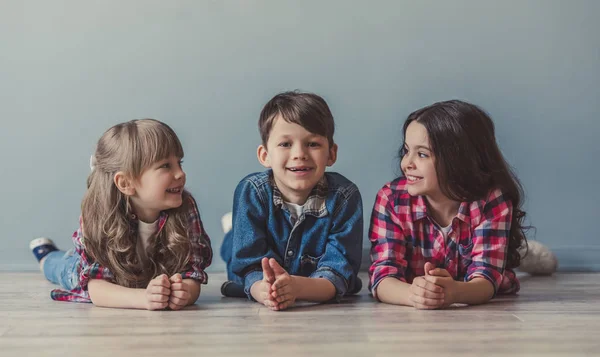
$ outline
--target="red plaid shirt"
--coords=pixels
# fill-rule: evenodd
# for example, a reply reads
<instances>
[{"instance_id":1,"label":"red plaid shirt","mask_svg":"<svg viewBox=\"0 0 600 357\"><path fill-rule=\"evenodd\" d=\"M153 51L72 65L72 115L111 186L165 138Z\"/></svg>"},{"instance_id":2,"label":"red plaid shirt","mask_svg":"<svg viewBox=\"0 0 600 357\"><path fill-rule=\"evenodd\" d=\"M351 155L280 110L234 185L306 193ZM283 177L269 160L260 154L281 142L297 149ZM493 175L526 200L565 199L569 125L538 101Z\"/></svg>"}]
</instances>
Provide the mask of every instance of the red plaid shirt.
<instances>
[{"instance_id":1,"label":"red plaid shirt","mask_svg":"<svg viewBox=\"0 0 600 357\"><path fill-rule=\"evenodd\" d=\"M427 213L427 208L424 196L410 196L406 188L407 183L403 176L385 185L378 193L372 213L369 234L371 245L371 260L369 290L374 291L383 278L390 276L411 284L415 277L424 276L424 262L430 262L437 267L446 269L455 280L469 281L477 277L485 278L493 284L495 293L507 294L516 292L521 288L513 270L505 269L509 236L512 214L512 204L499 189L492 190L485 199L472 202L461 202L458 213L452 221L452 227L445 240L440 230Z\"/></svg>"},{"instance_id":2,"label":"red plaid shirt","mask_svg":"<svg viewBox=\"0 0 600 357\"><path fill-rule=\"evenodd\" d=\"M190 207L188 219L188 237L190 241L190 251L187 265L184 271L180 272L182 278L194 279L203 284L207 283L208 277L204 269L211 264L212 256L211 242L203 227L199 214L195 200L190 195ZM72 238L74 243L76 252L80 257L78 267L79 279L79 283L77 287L70 291L59 289L52 290L51 295L51 299L62 301L85 302L91 302L87 288L90 279L103 279L112 282L114 277L108 268L102 266L95 262L93 262L85 250L85 241L82 232L82 221L80 217L80 225L78 230L74 233ZM163 228L168 218L168 214L162 212L158 221L158 233Z\"/></svg>"}]
</instances>

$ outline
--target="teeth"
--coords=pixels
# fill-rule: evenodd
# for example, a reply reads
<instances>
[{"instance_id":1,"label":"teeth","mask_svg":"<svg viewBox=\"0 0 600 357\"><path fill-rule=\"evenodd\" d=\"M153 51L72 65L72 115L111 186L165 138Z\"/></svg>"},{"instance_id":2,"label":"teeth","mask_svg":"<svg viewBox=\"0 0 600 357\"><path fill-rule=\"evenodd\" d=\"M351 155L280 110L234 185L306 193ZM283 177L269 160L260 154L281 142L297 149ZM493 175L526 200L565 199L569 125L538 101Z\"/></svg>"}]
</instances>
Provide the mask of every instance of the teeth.
<instances>
[{"instance_id":1,"label":"teeth","mask_svg":"<svg viewBox=\"0 0 600 357\"><path fill-rule=\"evenodd\" d=\"M416 181L421 179L418 177L407 175L408 180L411 181Z\"/></svg>"},{"instance_id":2,"label":"teeth","mask_svg":"<svg viewBox=\"0 0 600 357\"><path fill-rule=\"evenodd\" d=\"M173 189L167 189L167 192L173 193L177 193L180 192L180 188L175 188Z\"/></svg>"},{"instance_id":3,"label":"teeth","mask_svg":"<svg viewBox=\"0 0 600 357\"><path fill-rule=\"evenodd\" d=\"M291 171L307 171L310 169L306 168L298 169L296 168L290 168Z\"/></svg>"}]
</instances>

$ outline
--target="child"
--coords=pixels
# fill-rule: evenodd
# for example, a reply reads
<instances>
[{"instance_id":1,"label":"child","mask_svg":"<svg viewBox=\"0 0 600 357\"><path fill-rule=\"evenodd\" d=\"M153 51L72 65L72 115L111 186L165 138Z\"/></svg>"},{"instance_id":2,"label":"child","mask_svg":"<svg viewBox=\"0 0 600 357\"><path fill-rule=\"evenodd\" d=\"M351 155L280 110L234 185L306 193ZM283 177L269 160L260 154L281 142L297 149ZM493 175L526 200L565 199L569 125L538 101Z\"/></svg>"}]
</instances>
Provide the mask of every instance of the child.
<instances>
[{"instance_id":1,"label":"child","mask_svg":"<svg viewBox=\"0 0 600 357\"><path fill-rule=\"evenodd\" d=\"M97 306L154 310L168 308L176 310L195 303L200 293L200 284L207 284L207 275L204 270L211 263L212 253L210 241L203 228L195 201L185 189L186 176L181 167L183 149L174 131L167 125L156 120L146 119L131 121L113 126L99 140L92 161L92 170L87 181L88 188L83 198L79 229L73 235L75 249L68 252L59 251L50 239L40 238L32 241L30 246L46 278L64 289L54 289L51 294L52 299L64 301L92 302Z\"/></svg>"},{"instance_id":2,"label":"child","mask_svg":"<svg viewBox=\"0 0 600 357\"><path fill-rule=\"evenodd\" d=\"M356 186L340 174L325 172L325 168L334 164L337 157L337 145L333 142L334 120L327 103L320 96L310 93L286 92L277 95L266 104L260 115L259 126L262 142L257 151L258 161L270 171L248 175L238 184L234 195L232 229L226 235L220 252L227 265L229 281L222 286L223 295L253 299L273 310L283 310L293 305L296 299L323 302L334 299L338 300L344 295L358 292L363 285L357 275L361 260L363 217L361 196Z\"/></svg>"},{"instance_id":3,"label":"child","mask_svg":"<svg viewBox=\"0 0 600 357\"><path fill-rule=\"evenodd\" d=\"M432 104L409 115L403 127L404 142L400 151L402 176L387 184L378 192L372 214L369 235L371 245L370 290L377 299L385 303L413 306L419 309L431 309L444 308L454 303L477 304L485 303L497 294L510 294L519 291L519 282L512 269L520 265L519 248L526 245L523 222L526 213L521 209L522 188L503 157L495 140L493 123L490 117L477 106L456 100Z\"/></svg>"}]
</instances>

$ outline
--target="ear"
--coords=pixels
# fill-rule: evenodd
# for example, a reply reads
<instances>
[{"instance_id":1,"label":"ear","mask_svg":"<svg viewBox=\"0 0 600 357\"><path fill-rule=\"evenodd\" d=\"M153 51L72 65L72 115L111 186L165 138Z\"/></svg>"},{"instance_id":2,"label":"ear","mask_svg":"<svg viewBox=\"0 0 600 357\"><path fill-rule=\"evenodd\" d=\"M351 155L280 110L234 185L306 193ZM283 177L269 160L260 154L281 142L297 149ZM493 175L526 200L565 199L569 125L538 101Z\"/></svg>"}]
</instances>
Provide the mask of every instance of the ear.
<instances>
[{"instance_id":1,"label":"ear","mask_svg":"<svg viewBox=\"0 0 600 357\"><path fill-rule=\"evenodd\" d=\"M333 144L333 145L329 150L329 158L327 162L327 166L331 166L336 162L337 158L337 154L338 146L337 144Z\"/></svg>"},{"instance_id":2,"label":"ear","mask_svg":"<svg viewBox=\"0 0 600 357\"><path fill-rule=\"evenodd\" d=\"M271 168L268 152L265 146L261 144L258 148L257 151L257 157L260 164L267 168Z\"/></svg>"},{"instance_id":3,"label":"ear","mask_svg":"<svg viewBox=\"0 0 600 357\"><path fill-rule=\"evenodd\" d=\"M124 172L120 171L115 174L114 179L115 186L125 195L127 196L131 196L135 194L135 188L132 181Z\"/></svg>"}]
</instances>

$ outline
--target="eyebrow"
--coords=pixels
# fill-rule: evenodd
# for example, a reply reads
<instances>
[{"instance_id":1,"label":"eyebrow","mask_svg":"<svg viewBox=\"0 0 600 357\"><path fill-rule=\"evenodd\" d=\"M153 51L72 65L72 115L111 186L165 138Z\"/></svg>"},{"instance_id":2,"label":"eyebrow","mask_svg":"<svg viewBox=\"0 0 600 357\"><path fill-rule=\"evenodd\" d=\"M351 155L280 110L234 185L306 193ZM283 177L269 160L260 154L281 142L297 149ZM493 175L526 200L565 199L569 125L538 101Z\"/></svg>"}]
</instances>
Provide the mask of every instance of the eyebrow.
<instances>
[{"instance_id":1,"label":"eyebrow","mask_svg":"<svg viewBox=\"0 0 600 357\"><path fill-rule=\"evenodd\" d=\"M418 150L419 149L424 149L430 151L432 150L429 147L421 145L418 145L414 148ZM405 143L404 146L407 147L409 146Z\"/></svg>"},{"instance_id":2,"label":"eyebrow","mask_svg":"<svg viewBox=\"0 0 600 357\"><path fill-rule=\"evenodd\" d=\"M310 140L321 137L321 135L311 133L311 134L302 139L306 140L306 139ZM276 137L278 140L294 138L294 136L289 134L285 134Z\"/></svg>"}]
</instances>

